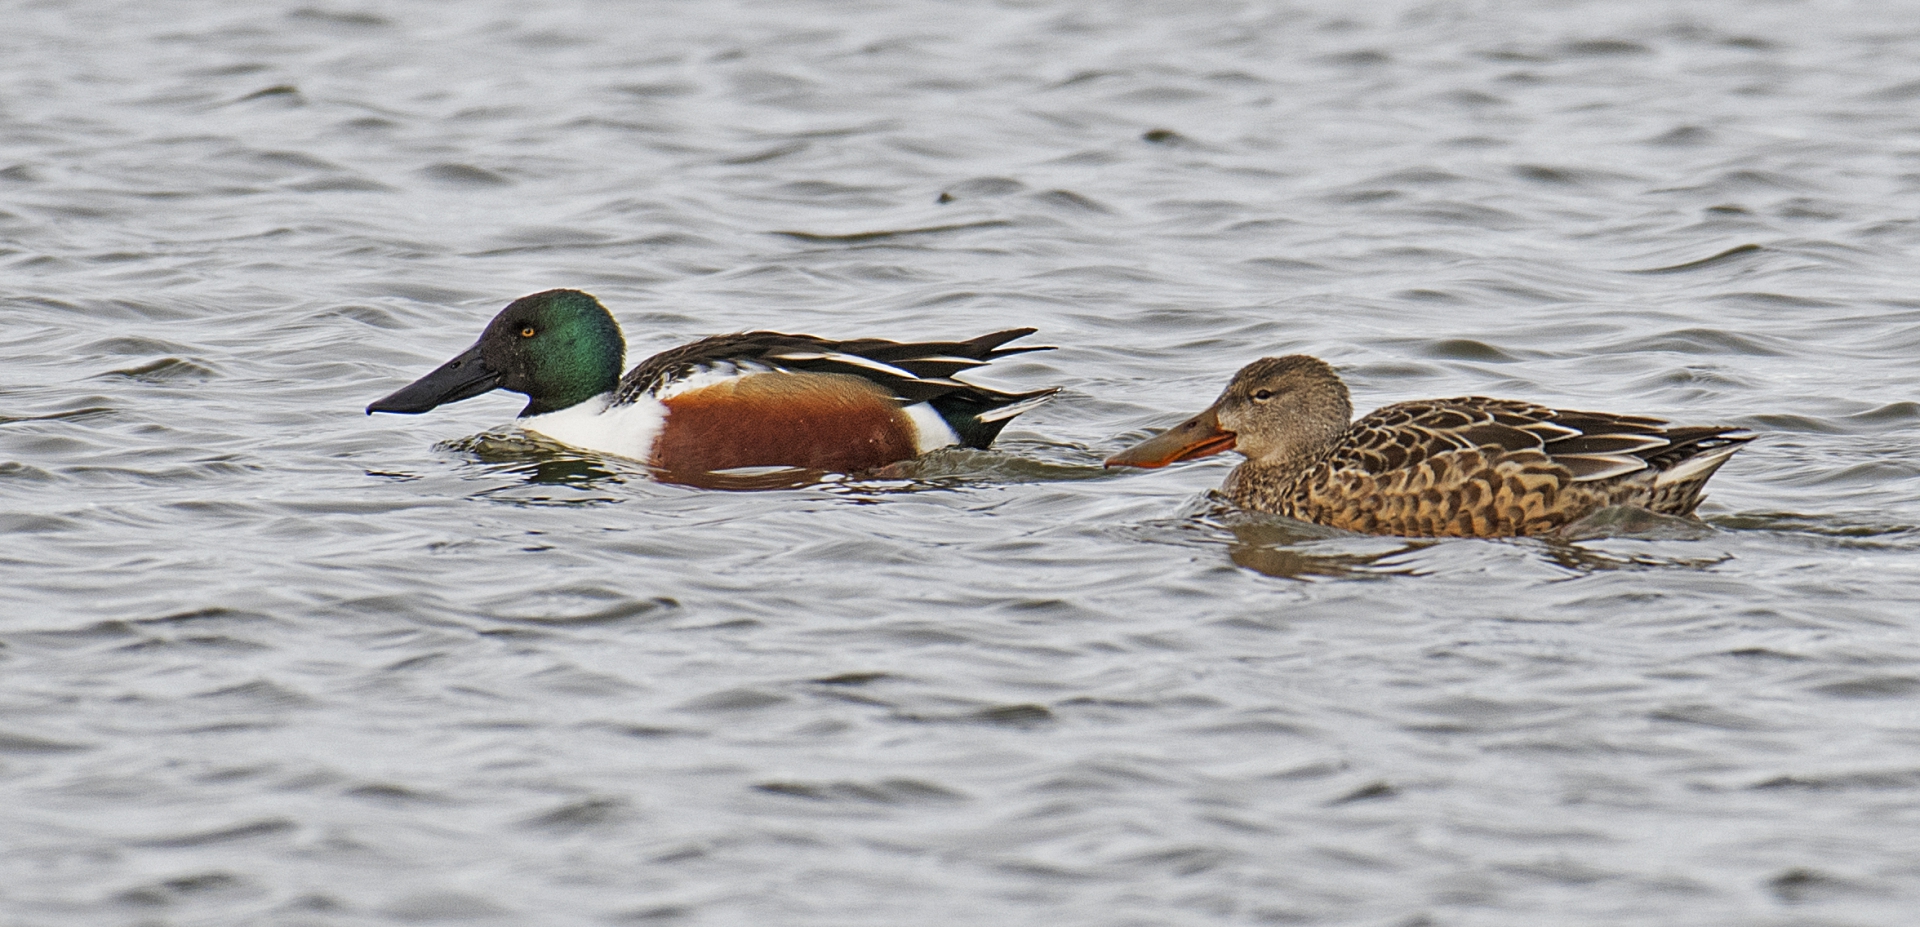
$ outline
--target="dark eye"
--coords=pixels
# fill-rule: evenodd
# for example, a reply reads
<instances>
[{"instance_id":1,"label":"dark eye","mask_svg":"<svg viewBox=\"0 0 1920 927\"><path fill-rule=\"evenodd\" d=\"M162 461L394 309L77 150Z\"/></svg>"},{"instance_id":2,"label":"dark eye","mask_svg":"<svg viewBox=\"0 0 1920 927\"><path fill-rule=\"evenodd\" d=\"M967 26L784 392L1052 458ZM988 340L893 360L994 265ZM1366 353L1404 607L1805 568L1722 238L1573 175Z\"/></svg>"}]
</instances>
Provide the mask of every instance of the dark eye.
<instances>
[{"instance_id":1,"label":"dark eye","mask_svg":"<svg viewBox=\"0 0 1920 927\"><path fill-rule=\"evenodd\" d=\"M1261 389L1256 391L1252 394L1252 398L1257 401L1266 401L1271 399L1274 395L1272 391L1267 389Z\"/></svg>"},{"instance_id":2,"label":"dark eye","mask_svg":"<svg viewBox=\"0 0 1920 927\"><path fill-rule=\"evenodd\" d=\"M536 333L535 327L531 325L526 325L520 331L520 336L524 338L532 338Z\"/></svg>"}]
</instances>

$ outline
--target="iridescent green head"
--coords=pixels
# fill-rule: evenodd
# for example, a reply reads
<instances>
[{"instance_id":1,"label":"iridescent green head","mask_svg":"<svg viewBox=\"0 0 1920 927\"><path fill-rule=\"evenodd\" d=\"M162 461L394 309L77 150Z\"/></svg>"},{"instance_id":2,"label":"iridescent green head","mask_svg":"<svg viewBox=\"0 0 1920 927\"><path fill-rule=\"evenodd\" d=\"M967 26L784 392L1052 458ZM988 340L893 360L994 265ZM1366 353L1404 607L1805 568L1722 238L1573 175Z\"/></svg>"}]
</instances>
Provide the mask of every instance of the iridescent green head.
<instances>
[{"instance_id":1,"label":"iridescent green head","mask_svg":"<svg viewBox=\"0 0 1920 927\"><path fill-rule=\"evenodd\" d=\"M560 289L533 294L512 302L490 322L477 344L414 383L368 406L368 412L422 413L439 405L474 397L497 388L528 395L529 403L520 413L523 417L564 409L616 388L624 365L624 339L613 317L594 297L581 291Z\"/></svg>"}]
</instances>

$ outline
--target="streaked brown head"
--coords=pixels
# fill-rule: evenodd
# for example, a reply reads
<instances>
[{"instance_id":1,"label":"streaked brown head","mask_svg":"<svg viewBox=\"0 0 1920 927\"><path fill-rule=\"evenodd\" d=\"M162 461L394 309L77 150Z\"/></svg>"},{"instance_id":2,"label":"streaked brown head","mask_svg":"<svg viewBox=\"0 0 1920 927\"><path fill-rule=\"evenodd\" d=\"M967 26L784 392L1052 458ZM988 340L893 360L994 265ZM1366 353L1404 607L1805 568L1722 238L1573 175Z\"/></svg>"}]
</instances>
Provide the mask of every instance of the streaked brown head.
<instances>
[{"instance_id":1,"label":"streaked brown head","mask_svg":"<svg viewBox=\"0 0 1920 927\"><path fill-rule=\"evenodd\" d=\"M1317 453L1347 429L1352 411L1349 392L1329 364L1304 354L1260 359L1242 368L1212 406L1165 432L1106 459L1106 466L1158 467L1236 449L1252 461L1278 463Z\"/></svg>"}]
</instances>

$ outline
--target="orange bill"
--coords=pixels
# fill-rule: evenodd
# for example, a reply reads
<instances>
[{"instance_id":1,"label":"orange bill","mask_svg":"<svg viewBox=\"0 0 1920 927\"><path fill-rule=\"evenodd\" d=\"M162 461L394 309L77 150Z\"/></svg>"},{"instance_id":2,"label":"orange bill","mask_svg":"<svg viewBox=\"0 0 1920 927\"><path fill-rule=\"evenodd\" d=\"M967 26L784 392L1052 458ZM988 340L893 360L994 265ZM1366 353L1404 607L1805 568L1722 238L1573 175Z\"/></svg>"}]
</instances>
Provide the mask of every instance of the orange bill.
<instances>
[{"instance_id":1,"label":"orange bill","mask_svg":"<svg viewBox=\"0 0 1920 927\"><path fill-rule=\"evenodd\" d=\"M1210 408L1163 433L1116 454L1105 461L1105 467L1127 466L1147 468L1161 467L1177 462L1211 455L1235 448L1236 435L1221 428L1214 409Z\"/></svg>"}]
</instances>

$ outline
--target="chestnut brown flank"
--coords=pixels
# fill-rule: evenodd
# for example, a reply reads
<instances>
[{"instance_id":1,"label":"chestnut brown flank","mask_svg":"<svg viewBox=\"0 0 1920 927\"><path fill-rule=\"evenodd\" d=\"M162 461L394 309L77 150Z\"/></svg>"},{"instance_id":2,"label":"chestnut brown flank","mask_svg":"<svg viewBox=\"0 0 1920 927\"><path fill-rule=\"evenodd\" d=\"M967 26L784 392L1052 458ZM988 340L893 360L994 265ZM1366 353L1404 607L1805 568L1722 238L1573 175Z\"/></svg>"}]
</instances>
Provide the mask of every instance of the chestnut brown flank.
<instances>
[{"instance_id":1,"label":"chestnut brown flank","mask_svg":"<svg viewBox=\"0 0 1920 927\"><path fill-rule=\"evenodd\" d=\"M888 392L867 380L850 375L770 373L750 375L674 396L664 401L669 413L648 462L665 471L689 473L758 466L789 466L840 472L867 470L916 456L913 425Z\"/></svg>"}]
</instances>

